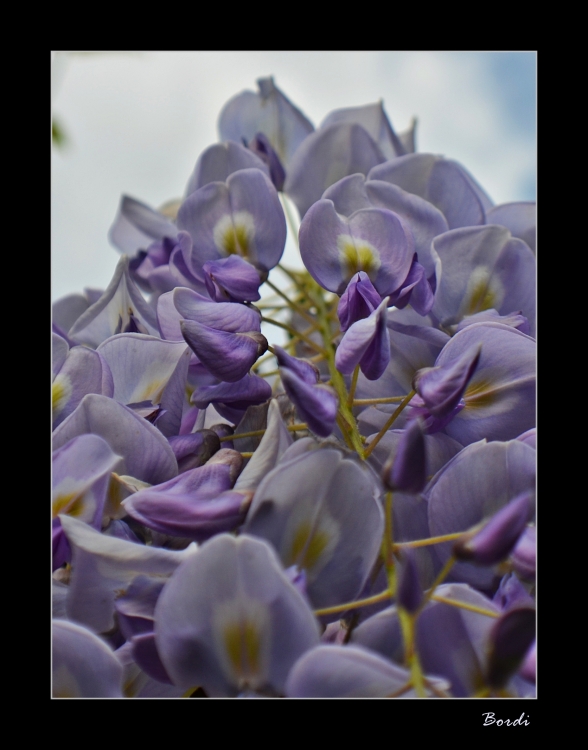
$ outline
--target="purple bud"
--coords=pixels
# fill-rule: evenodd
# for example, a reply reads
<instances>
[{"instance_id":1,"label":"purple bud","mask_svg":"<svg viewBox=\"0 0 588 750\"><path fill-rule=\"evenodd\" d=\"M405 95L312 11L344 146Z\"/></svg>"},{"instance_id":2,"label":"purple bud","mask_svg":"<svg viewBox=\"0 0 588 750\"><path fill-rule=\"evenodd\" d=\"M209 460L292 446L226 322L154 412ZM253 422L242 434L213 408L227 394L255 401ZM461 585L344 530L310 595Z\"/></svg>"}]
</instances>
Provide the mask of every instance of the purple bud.
<instances>
[{"instance_id":1,"label":"purple bud","mask_svg":"<svg viewBox=\"0 0 588 750\"><path fill-rule=\"evenodd\" d=\"M178 462L179 473L201 466L207 462L220 448L220 442L217 434L211 430L205 429L186 435L167 438Z\"/></svg>"},{"instance_id":2,"label":"purple bud","mask_svg":"<svg viewBox=\"0 0 588 750\"><path fill-rule=\"evenodd\" d=\"M494 565L508 556L514 547L525 528L531 514L531 492L526 492L518 496L499 511L490 519L482 529L473 535L466 534L455 543L453 550L454 554L458 559L471 561L480 565Z\"/></svg>"},{"instance_id":3,"label":"purple bud","mask_svg":"<svg viewBox=\"0 0 588 750\"><path fill-rule=\"evenodd\" d=\"M230 467L229 476L231 483L235 482L241 471L243 466L243 458L239 452L228 448L223 448L216 453L208 462L208 466L217 465L215 464L225 465Z\"/></svg>"},{"instance_id":4,"label":"purple bud","mask_svg":"<svg viewBox=\"0 0 588 750\"><path fill-rule=\"evenodd\" d=\"M253 152L268 166L272 182L278 191L282 191L286 175L284 168L276 151L274 150L265 134L261 132L257 132L252 140L247 144L249 149Z\"/></svg>"},{"instance_id":5,"label":"purple bud","mask_svg":"<svg viewBox=\"0 0 588 750\"><path fill-rule=\"evenodd\" d=\"M389 304L395 306L399 309L403 309L410 302L414 310L420 315L424 316L428 314L432 308L434 303L434 294L431 285L427 279L425 268L418 262L416 253L415 253L412 264L406 278L401 286L391 295Z\"/></svg>"},{"instance_id":6,"label":"purple bud","mask_svg":"<svg viewBox=\"0 0 588 750\"><path fill-rule=\"evenodd\" d=\"M471 347L456 361L444 366L422 369L417 372L414 379L414 387L433 416L442 417L448 414L456 407L477 367L480 358L481 344L476 344Z\"/></svg>"},{"instance_id":7,"label":"purple bud","mask_svg":"<svg viewBox=\"0 0 588 750\"><path fill-rule=\"evenodd\" d=\"M511 677L519 668L535 638L536 626L535 628L536 614L533 608L518 608L511 610L498 619L490 634L490 640L491 644L487 670L487 682L492 688L497 689L503 688Z\"/></svg>"},{"instance_id":8,"label":"purple bud","mask_svg":"<svg viewBox=\"0 0 588 750\"><path fill-rule=\"evenodd\" d=\"M180 327L185 340L209 372L217 378L225 382L235 383L244 377L259 357L267 350L268 342L262 334L256 331L236 332L215 329L201 324L193 320L181 320Z\"/></svg>"},{"instance_id":9,"label":"purple bud","mask_svg":"<svg viewBox=\"0 0 588 750\"><path fill-rule=\"evenodd\" d=\"M422 600L422 589L420 584L418 571L415 554L411 548L406 548L403 552L403 560L400 565L397 595L397 603L411 614L414 614L418 609Z\"/></svg>"},{"instance_id":10,"label":"purple bud","mask_svg":"<svg viewBox=\"0 0 588 750\"><path fill-rule=\"evenodd\" d=\"M203 266L204 278L208 292L213 300L220 302L253 302L259 300L260 296L258 291L261 281L259 274L253 265L238 255L230 255L229 257L205 262Z\"/></svg>"},{"instance_id":11,"label":"purple bud","mask_svg":"<svg viewBox=\"0 0 588 750\"><path fill-rule=\"evenodd\" d=\"M346 331L352 324L361 319L366 318L380 305L382 299L379 293L373 285L368 275L363 271L359 271L351 280L341 298L338 307L338 315L341 325L341 330Z\"/></svg>"},{"instance_id":12,"label":"purple bud","mask_svg":"<svg viewBox=\"0 0 588 750\"><path fill-rule=\"evenodd\" d=\"M384 467L382 477L383 481L387 488L394 491L398 490L410 493L418 493L423 489L426 483L426 454L423 423L421 419L417 418L404 430L394 457L389 460Z\"/></svg>"},{"instance_id":13,"label":"purple bud","mask_svg":"<svg viewBox=\"0 0 588 750\"><path fill-rule=\"evenodd\" d=\"M312 386L320 381L320 374L318 368L312 363L307 360L298 358L290 355L281 347L274 345L273 349L280 368L287 368L306 383Z\"/></svg>"},{"instance_id":14,"label":"purple bud","mask_svg":"<svg viewBox=\"0 0 588 750\"><path fill-rule=\"evenodd\" d=\"M210 427L210 430L216 434L220 440L221 437L227 437L234 434L235 428L227 423L218 423ZM234 449L234 445L232 440L230 441L223 441L223 448L229 448Z\"/></svg>"},{"instance_id":15,"label":"purple bud","mask_svg":"<svg viewBox=\"0 0 588 750\"><path fill-rule=\"evenodd\" d=\"M338 408L338 398L334 390L328 386L319 384L313 385L300 378L294 370L285 367L280 369L282 383L287 394L296 407L299 415L308 425L309 429L320 437L326 438L333 432L335 425Z\"/></svg>"}]
</instances>

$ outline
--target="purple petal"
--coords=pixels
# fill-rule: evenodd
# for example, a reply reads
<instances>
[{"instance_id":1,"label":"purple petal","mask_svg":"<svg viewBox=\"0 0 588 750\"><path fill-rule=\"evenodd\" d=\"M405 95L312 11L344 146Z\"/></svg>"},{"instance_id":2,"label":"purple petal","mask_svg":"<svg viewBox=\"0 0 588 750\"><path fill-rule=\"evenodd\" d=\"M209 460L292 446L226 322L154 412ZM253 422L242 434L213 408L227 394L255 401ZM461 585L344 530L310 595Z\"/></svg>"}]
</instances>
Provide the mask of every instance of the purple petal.
<instances>
[{"instance_id":1,"label":"purple petal","mask_svg":"<svg viewBox=\"0 0 588 750\"><path fill-rule=\"evenodd\" d=\"M458 359L451 362L449 366L443 367L426 368L415 375L415 388L431 414L436 417L441 418L451 413L458 404L479 363L482 348L482 344L473 345Z\"/></svg>"},{"instance_id":2,"label":"purple petal","mask_svg":"<svg viewBox=\"0 0 588 750\"><path fill-rule=\"evenodd\" d=\"M266 542L243 535L237 538L224 534L211 539L174 575L162 593L155 610L155 629L157 648L166 669L175 684L187 687L200 684L209 696L235 696L243 689L271 689L282 693L290 669L300 655L319 642L317 622L300 594L287 579L274 552Z\"/></svg>"},{"instance_id":3,"label":"purple petal","mask_svg":"<svg viewBox=\"0 0 588 750\"><path fill-rule=\"evenodd\" d=\"M128 255L133 255L139 248L145 248L155 240L161 240L165 237L175 238L178 230L170 220L159 212L154 210L145 204L128 196L123 195L121 200L116 218L109 232L109 240L119 251Z\"/></svg>"},{"instance_id":4,"label":"purple petal","mask_svg":"<svg viewBox=\"0 0 588 750\"><path fill-rule=\"evenodd\" d=\"M390 345L386 323L386 309L389 299L385 298L375 310L365 319L355 322L347 331L337 349L335 360L337 369L344 374L351 374L358 363L365 377L370 380L377 380L384 372L390 360Z\"/></svg>"},{"instance_id":5,"label":"purple petal","mask_svg":"<svg viewBox=\"0 0 588 750\"><path fill-rule=\"evenodd\" d=\"M312 385L299 378L295 372L287 368L280 368L282 383L287 394L296 407L299 417L308 424L309 429L320 437L328 437L334 430L339 401L335 392L332 388L322 385Z\"/></svg>"},{"instance_id":6,"label":"purple petal","mask_svg":"<svg viewBox=\"0 0 588 750\"><path fill-rule=\"evenodd\" d=\"M377 479L368 467L342 455L337 449L325 448L306 452L286 462L286 455L273 471L268 474L257 489L244 528L246 532L266 539L274 545L285 567L295 564L306 570L308 595L314 606L321 607L352 600L362 589L379 552L383 530L383 512L378 498L381 490Z\"/></svg>"},{"instance_id":7,"label":"purple petal","mask_svg":"<svg viewBox=\"0 0 588 750\"><path fill-rule=\"evenodd\" d=\"M261 355L267 350L268 343L263 335L255 331L243 333L232 333L207 327L191 320L182 320L180 326L186 341L209 372L220 380L233 383L242 379Z\"/></svg>"},{"instance_id":8,"label":"purple petal","mask_svg":"<svg viewBox=\"0 0 588 750\"><path fill-rule=\"evenodd\" d=\"M211 298L218 302L229 301L237 302L256 301L260 299L258 289L261 283L260 275L252 265L239 256L233 254L227 258L214 261L207 261L203 266L207 288Z\"/></svg>"},{"instance_id":9,"label":"purple petal","mask_svg":"<svg viewBox=\"0 0 588 750\"><path fill-rule=\"evenodd\" d=\"M329 113L320 125L321 129L336 123L356 123L362 126L379 146L386 159L404 155L406 151L401 141L394 131L385 112L382 101L376 103L359 107L355 107L335 110Z\"/></svg>"},{"instance_id":10,"label":"purple petal","mask_svg":"<svg viewBox=\"0 0 588 750\"><path fill-rule=\"evenodd\" d=\"M371 282L368 276L364 271L360 271L357 275L352 278L348 285L339 302L338 309L338 316L341 323L341 330L346 331L354 322L367 317L379 306L382 300L380 295Z\"/></svg>"},{"instance_id":11,"label":"purple petal","mask_svg":"<svg viewBox=\"0 0 588 750\"><path fill-rule=\"evenodd\" d=\"M274 83L273 77L257 79L259 93L244 91L225 104L218 121L218 129L222 140L232 140L239 143L251 141L258 132L264 133L277 153L282 163L287 169L290 160L300 144L314 129L313 125L305 116L283 93Z\"/></svg>"},{"instance_id":12,"label":"purple petal","mask_svg":"<svg viewBox=\"0 0 588 750\"><path fill-rule=\"evenodd\" d=\"M346 176L358 173L367 174L371 168L385 160L379 147L361 124L342 122L326 126L308 136L302 143L296 152L289 166L284 190L296 205L302 218L315 201L319 200L328 187Z\"/></svg>"},{"instance_id":13,"label":"purple petal","mask_svg":"<svg viewBox=\"0 0 588 750\"><path fill-rule=\"evenodd\" d=\"M300 379L309 385L313 385L319 382L320 375L317 367L312 362L289 355L285 350L278 346L273 346L279 368L286 368L296 375Z\"/></svg>"},{"instance_id":14,"label":"purple petal","mask_svg":"<svg viewBox=\"0 0 588 750\"><path fill-rule=\"evenodd\" d=\"M118 264L111 282L100 299L88 308L70 329L68 335L78 342L94 348L111 336L118 333L141 329L140 332L157 336L158 332L156 317L154 311L144 299L129 275L129 259L123 255Z\"/></svg>"},{"instance_id":15,"label":"purple petal","mask_svg":"<svg viewBox=\"0 0 588 750\"><path fill-rule=\"evenodd\" d=\"M199 157L188 183L185 194L186 197L205 185L214 182L225 182L230 175L238 170L250 168L257 168L269 174L269 169L262 159L253 151L236 141L241 139L232 139L222 143L215 144L206 149Z\"/></svg>"},{"instance_id":16,"label":"purple petal","mask_svg":"<svg viewBox=\"0 0 588 750\"><path fill-rule=\"evenodd\" d=\"M144 419L135 415L130 409L105 396L88 394L77 408L53 433L53 450L59 449L76 436L91 433L102 437L115 453L123 457L121 472L153 484L165 481L177 474L177 463L171 447L161 432Z\"/></svg>"},{"instance_id":17,"label":"purple petal","mask_svg":"<svg viewBox=\"0 0 588 750\"><path fill-rule=\"evenodd\" d=\"M424 429L421 421L417 419L404 431L396 449L393 462L385 466L383 472L383 481L389 489L405 492L417 493L424 489L427 474L426 470L427 462Z\"/></svg>"},{"instance_id":18,"label":"purple petal","mask_svg":"<svg viewBox=\"0 0 588 750\"><path fill-rule=\"evenodd\" d=\"M277 153L272 146L268 138L261 132L257 132L254 137L248 144L248 148L260 158L265 163L269 170L270 178L277 191L282 191L284 184L286 174L283 166Z\"/></svg>"},{"instance_id":19,"label":"purple petal","mask_svg":"<svg viewBox=\"0 0 588 750\"><path fill-rule=\"evenodd\" d=\"M86 628L78 624L62 620L54 620L52 628L53 643L52 654L52 666L53 674L52 689L54 698L122 698L122 667L115 655L103 640Z\"/></svg>"},{"instance_id":20,"label":"purple petal","mask_svg":"<svg viewBox=\"0 0 588 750\"><path fill-rule=\"evenodd\" d=\"M531 500L531 493L527 492L518 496L499 511L488 521L482 530L477 532L473 537L457 541L454 546L454 553L458 559L471 561L480 565L493 565L506 558L516 545L533 512L533 506Z\"/></svg>"}]
</instances>

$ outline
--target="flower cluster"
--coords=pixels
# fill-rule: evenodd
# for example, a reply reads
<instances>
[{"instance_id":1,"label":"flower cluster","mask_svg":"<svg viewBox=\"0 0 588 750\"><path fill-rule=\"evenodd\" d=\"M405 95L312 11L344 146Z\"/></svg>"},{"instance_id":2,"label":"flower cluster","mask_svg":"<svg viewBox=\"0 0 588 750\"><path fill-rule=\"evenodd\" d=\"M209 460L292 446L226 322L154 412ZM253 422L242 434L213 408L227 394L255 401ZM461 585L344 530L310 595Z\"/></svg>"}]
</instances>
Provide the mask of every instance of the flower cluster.
<instances>
[{"instance_id":1,"label":"flower cluster","mask_svg":"<svg viewBox=\"0 0 588 750\"><path fill-rule=\"evenodd\" d=\"M53 695L59 697L527 697L535 695L535 204L494 204L461 164L438 155L415 152L415 131L395 134L381 103L331 112L317 129L268 78L227 102L219 118L220 142L201 153L176 211L160 211L124 195L109 240L122 254L108 289L68 295L53 308ZM281 266L288 225L297 239L304 271ZM288 333L283 348L265 338L271 324Z\"/></svg>"}]
</instances>

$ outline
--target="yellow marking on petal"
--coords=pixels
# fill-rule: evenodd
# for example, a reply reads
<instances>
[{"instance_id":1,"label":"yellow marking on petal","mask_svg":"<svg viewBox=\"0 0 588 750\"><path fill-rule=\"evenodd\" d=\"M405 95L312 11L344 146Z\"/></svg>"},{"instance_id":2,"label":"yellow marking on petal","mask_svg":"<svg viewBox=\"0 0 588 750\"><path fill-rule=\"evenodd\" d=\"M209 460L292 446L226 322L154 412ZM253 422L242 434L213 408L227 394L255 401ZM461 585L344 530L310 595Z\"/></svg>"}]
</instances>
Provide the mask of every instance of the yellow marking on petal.
<instances>
[{"instance_id":1,"label":"yellow marking on petal","mask_svg":"<svg viewBox=\"0 0 588 750\"><path fill-rule=\"evenodd\" d=\"M254 689L266 683L272 639L270 616L267 604L240 596L236 598L226 600L216 605L212 614L213 632L219 659L225 673L231 682L238 684L242 690L246 685Z\"/></svg>"},{"instance_id":2,"label":"yellow marking on petal","mask_svg":"<svg viewBox=\"0 0 588 750\"><path fill-rule=\"evenodd\" d=\"M490 309L498 309L501 304L504 297L504 291L500 282L496 276L493 276L490 269L483 267L476 267L470 277L462 306L462 315L472 315Z\"/></svg>"},{"instance_id":3,"label":"yellow marking on petal","mask_svg":"<svg viewBox=\"0 0 588 750\"><path fill-rule=\"evenodd\" d=\"M492 405L496 400L496 395L494 392L494 384L486 380L479 380L469 385L464 394L464 399L466 403L466 408L486 408Z\"/></svg>"},{"instance_id":4,"label":"yellow marking on petal","mask_svg":"<svg viewBox=\"0 0 588 750\"><path fill-rule=\"evenodd\" d=\"M470 315L493 308L495 304L495 295L484 282L478 282L474 287L468 300L467 308L467 314Z\"/></svg>"},{"instance_id":5,"label":"yellow marking on petal","mask_svg":"<svg viewBox=\"0 0 588 750\"><path fill-rule=\"evenodd\" d=\"M123 500L130 496L131 491L124 486L118 479L118 475L113 472L110 479L106 496L104 511L104 515L113 519L120 519L126 514L121 504Z\"/></svg>"},{"instance_id":6,"label":"yellow marking on petal","mask_svg":"<svg viewBox=\"0 0 588 750\"><path fill-rule=\"evenodd\" d=\"M227 214L218 222L213 231L213 236L215 244L220 251L227 255L237 254L244 258L248 257L252 248L252 243L255 233L255 228L252 215L248 212L244 211L236 212L231 216Z\"/></svg>"},{"instance_id":7,"label":"yellow marking on petal","mask_svg":"<svg viewBox=\"0 0 588 750\"><path fill-rule=\"evenodd\" d=\"M70 398L72 393L72 389L71 382L68 377L60 373L57 375L52 384L52 413L54 418L60 413Z\"/></svg>"},{"instance_id":8,"label":"yellow marking on petal","mask_svg":"<svg viewBox=\"0 0 588 750\"><path fill-rule=\"evenodd\" d=\"M360 271L364 271L373 280L381 264L379 254L375 247L365 240L356 240L350 235L339 235L337 242L340 262L346 279L350 280L354 275Z\"/></svg>"},{"instance_id":9,"label":"yellow marking on petal","mask_svg":"<svg viewBox=\"0 0 588 750\"><path fill-rule=\"evenodd\" d=\"M78 517L83 514L85 507L83 493L70 493L58 495L52 500L52 518L56 518L61 513L65 513L70 516Z\"/></svg>"},{"instance_id":10,"label":"yellow marking on petal","mask_svg":"<svg viewBox=\"0 0 588 750\"><path fill-rule=\"evenodd\" d=\"M292 542L291 553L291 564L295 564L299 567L310 571L318 561L328 545L330 536L323 530L312 530L311 525L307 522L303 522L298 526Z\"/></svg>"},{"instance_id":11,"label":"yellow marking on petal","mask_svg":"<svg viewBox=\"0 0 588 750\"><path fill-rule=\"evenodd\" d=\"M151 400L154 405L160 402L165 385L167 384L168 378L163 378L155 379L147 383L143 388L136 396L135 400L139 402L147 400Z\"/></svg>"},{"instance_id":12,"label":"yellow marking on petal","mask_svg":"<svg viewBox=\"0 0 588 750\"><path fill-rule=\"evenodd\" d=\"M238 622L226 624L224 631L225 647L232 666L236 674L243 678L250 678L260 672L260 655L261 649L260 634L255 623L245 619Z\"/></svg>"}]
</instances>

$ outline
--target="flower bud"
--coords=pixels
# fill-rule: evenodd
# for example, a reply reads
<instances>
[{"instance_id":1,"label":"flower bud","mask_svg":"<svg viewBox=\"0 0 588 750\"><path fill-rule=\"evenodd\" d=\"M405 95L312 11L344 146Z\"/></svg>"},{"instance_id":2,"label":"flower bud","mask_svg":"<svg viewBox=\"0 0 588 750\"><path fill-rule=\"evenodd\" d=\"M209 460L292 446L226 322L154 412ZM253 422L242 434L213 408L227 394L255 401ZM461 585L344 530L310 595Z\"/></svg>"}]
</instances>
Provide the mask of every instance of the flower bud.
<instances>
[{"instance_id":1,"label":"flower bud","mask_svg":"<svg viewBox=\"0 0 588 750\"><path fill-rule=\"evenodd\" d=\"M531 512L531 493L527 492L520 495L495 514L481 530L477 530L473 535L467 533L455 543L453 550L454 555L461 560L469 560L480 565L494 565L508 556L520 537L529 519Z\"/></svg>"},{"instance_id":2,"label":"flower bud","mask_svg":"<svg viewBox=\"0 0 588 750\"><path fill-rule=\"evenodd\" d=\"M414 551L410 548L406 548L403 553L404 560L400 565L400 570L397 593L397 603L411 614L414 614L418 609L422 600L422 589L420 584L418 570Z\"/></svg>"},{"instance_id":3,"label":"flower bud","mask_svg":"<svg viewBox=\"0 0 588 750\"><path fill-rule=\"evenodd\" d=\"M408 427L403 433L394 456L390 458L383 468L382 479L388 490L412 493L418 493L424 488L426 481L426 455L423 424L420 418L410 423Z\"/></svg>"},{"instance_id":4,"label":"flower bud","mask_svg":"<svg viewBox=\"0 0 588 750\"><path fill-rule=\"evenodd\" d=\"M510 610L497 621L490 634L490 641L491 645L487 669L487 682L493 689L499 689L505 686L512 675L518 670L535 638L535 624L536 614L534 608L519 608Z\"/></svg>"}]
</instances>

